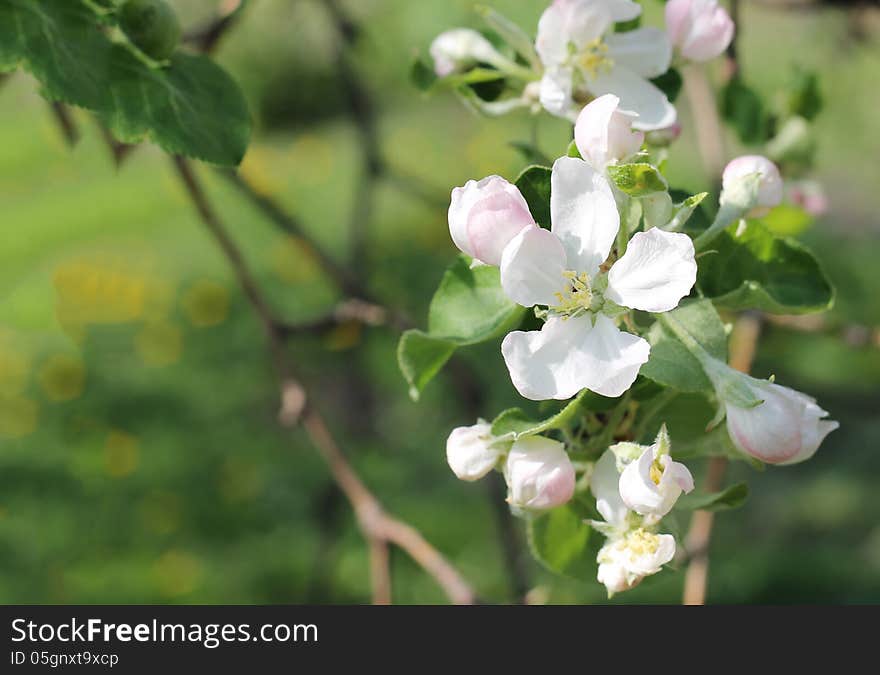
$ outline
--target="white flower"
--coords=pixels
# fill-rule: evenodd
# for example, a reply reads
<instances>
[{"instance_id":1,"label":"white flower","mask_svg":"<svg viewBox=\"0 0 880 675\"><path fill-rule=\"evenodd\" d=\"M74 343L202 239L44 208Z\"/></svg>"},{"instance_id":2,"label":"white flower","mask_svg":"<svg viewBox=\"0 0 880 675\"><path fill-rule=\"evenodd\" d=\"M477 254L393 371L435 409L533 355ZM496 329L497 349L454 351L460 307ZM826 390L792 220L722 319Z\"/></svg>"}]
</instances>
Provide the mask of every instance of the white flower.
<instances>
[{"instance_id":1,"label":"white flower","mask_svg":"<svg viewBox=\"0 0 880 675\"><path fill-rule=\"evenodd\" d=\"M639 114L634 126L644 130L668 127L675 122L676 112L662 91L647 80L665 73L671 62L671 46L664 32L655 28L642 28L622 33L612 33L614 22L631 20L641 13L640 5L630 0L555 0L540 17L535 48L545 68L541 84L541 102L550 113L573 120L584 103L592 97L612 93L620 97L622 108Z\"/></svg>"},{"instance_id":2,"label":"white flower","mask_svg":"<svg viewBox=\"0 0 880 675\"><path fill-rule=\"evenodd\" d=\"M511 505L530 510L542 510L559 506L569 501L573 495L575 484L575 472L562 443L539 435L517 439L509 452L505 468L505 476L509 491L508 501Z\"/></svg>"},{"instance_id":3,"label":"white flower","mask_svg":"<svg viewBox=\"0 0 880 675\"><path fill-rule=\"evenodd\" d=\"M528 225L504 249L501 261L501 284L508 297L524 306L542 305L548 307L550 316L540 331L513 331L502 341L502 353L518 393L531 400L568 399L585 387L606 397L618 397L632 385L642 364L647 361L650 349L646 340L619 330L607 314L620 314L620 307L660 313L673 309L694 285L697 269L692 241L687 235L653 229L633 235L623 256L616 261L607 273L599 269L611 250L621 224L609 183L583 160L563 156L554 163L551 178L551 231Z\"/></svg>"},{"instance_id":4,"label":"white flower","mask_svg":"<svg viewBox=\"0 0 880 675\"><path fill-rule=\"evenodd\" d=\"M476 425L454 428L448 438L446 445L447 462L452 470L459 479L467 481L474 481L480 479L496 467L503 455L505 450L491 433L491 424L481 420Z\"/></svg>"},{"instance_id":5,"label":"white flower","mask_svg":"<svg viewBox=\"0 0 880 675\"><path fill-rule=\"evenodd\" d=\"M781 202L783 194L783 182L778 169L775 164L765 157L757 155L746 155L737 158L728 163L723 172L721 202L734 204L746 211L749 216L759 217ZM757 175L757 188L752 190L752 182Z\"/></svg>"},{"instance_id":6,"label":"white flower","mask_svg":"<svg viewBox=\"0 0 880 675\"><path fill-rule=\"evenodd\" d=\"M639 458L626 466L620 476L619 489L622 500L630 509L644 516L663 517L670 511L683 491L689 494L694 488L693 477L685 465L672 460L668 435L664 425L653 445L645 447Z\"/></svg>"},{"instance_id":7,"label":"white flower","mask_svg":"<svg viewBox=\"0 0 880 675\"><path fill-rule=\"evenodd\" d=\"M696 62L708 61L722 54L732 40L734 32L734 23L724 8L720 7L715 0L669 0L664 8L668 38L684 59Z\"/></svg>"},{"instance_id":8,"label":"white flower","mask_svg":"<svg viewBox=\"0 0 880 675\"><path fill-rule=\"evenodd\" d=\"M671 561L675 553L675 541L673 536L668 534L656 534L642 528L636 528L617 538L610 539L600 550L597 556L598 568L597 579L606 586L610 597L616 593L630 589L636 585L645 577L659 572L663 565Z\"/></svg>"},{"instance_id":9,"label":"white flower","mask_svg":"<svg viewBox=\"0 0 880 675\"><path fill-rule=\"evenodd\" d=\"M605 528L607 534L616 535L625 532L628 528L628 519L629 511L620 494L619 487L619 472L617 466L617 460L613 451L607 449L596 463L590 476L590 490L596 500L596 508L609 528Z\"/></svg>"},{"instance_id":10,"label":"white flower","mask_svg":"<svg viewBox=\"0 0 880 675\"><path fill-rule=\"evenodd\" d=\"M479 181L470 180L464 186L453 188L448 215L448 220L451 237L461 251L486 264L499 265L504 248L524 227L535 224L525 200L517 188L501 177L492 175Z\"/></svg>"},{"instance_id":11,"label":"white flower","mask_svg":"<svg viewBox=\"0 0 880 675\"><path fill-rule=\"evenodd\" d=\"M645 137L644 133L632 130L632 124L638 115L619 109L620 98L612 94L607 94L597 98L585 106L578 116L574 130L575 143L581 156L597 171L603 172L608 165L620 162L634 155L640 149Z\"/></svg>"},{"instance_id":12,"label":"white flower","mask_svg":"<svg viewBox=\"0 0 880 675\"><path fill-rule=\"evenodd\" d=\"M823 419L829 414L819 407L815 399L795 390L766 381L739 374L751 389L755 397L763 402L751 408L741 407L726 401L727 426L731 441L743 452L767 463L788 465L804 461L812 457L827 434L840 427L837 421Z\"/></svg>"},{"instance_id":13,"label":"white flower","mask_svg":"<svg viewBox=\"0 0 880 675\"><path fill-rule=\"evenodd\" d=\"M475 30L464 28L456 28L444 32L437 36L430 46L429 51L433 59L435 72L438 77L444 77L480 62L497 66L506 65L507 61L492 45L485 37Z\"/></svg>"}]
</instances>

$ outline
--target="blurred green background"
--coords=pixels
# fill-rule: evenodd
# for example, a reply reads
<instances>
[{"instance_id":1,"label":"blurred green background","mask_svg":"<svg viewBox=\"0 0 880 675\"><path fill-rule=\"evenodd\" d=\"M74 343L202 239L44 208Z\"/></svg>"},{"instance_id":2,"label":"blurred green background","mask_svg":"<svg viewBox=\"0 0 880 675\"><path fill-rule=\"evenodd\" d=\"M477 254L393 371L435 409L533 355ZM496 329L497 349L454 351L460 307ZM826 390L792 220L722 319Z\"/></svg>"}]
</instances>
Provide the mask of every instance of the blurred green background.
<instances>
[{"instance_id":1,"label":"blurred green background","mask_svg":"<svg viewBox=\"0 0 880 675\"><path fill-rule=\"evenodd\" d=\"M167 157L152 145L138 148L117 171L93 119L77 111L81 141L68 149L32 78L19 72L0 87L0 197L3 207L0 246L0 603L368 603L368 553L351 514L303 433L282 433L274 422L277 394L261 331L214 243L200 225ZM728 478L749 480L752 494L744 509L719 515L712 547L709 602L880 602L880 376L877 164L880 52L877 11L785 10L745 2L741 14L741 57L748 80L771 98L798 63L819 70L826 107L818 121L818 177L829 195L831 210L799 237L817 252L838 291L838 302L818 334L773 327L765 329L754 371L815 395L841 424L810 463L758 473L737 464ZM531 127L526 113L491 121L472 114L447 93L424 98L407 83L410 58L445 27L480 25L469 1L358 0L344 5L363 30L353 65L373 94L382 149L393 169L426 185L434 201L423 201L384 181L366 221L369 249L355 264L376 294L422 322L431 293L455 252L448 237L444 203L452 186L495 172L512 179L525 162L507 142L528 139ZM446 378L437 378L417 405L410 401L395 359L396 336L390 330L345 328L290 343L301 376L361 475L392 511L420 529L491 602L516 601L487 485L457 482L445 464L444 441L451 427L475 421ZM335 67L336 35L319 1L256 0L216 54L245 90L256 121L256 134L241 169L249 180L297 214L314 238L343 260L349 248L349 223L362 205L353 195L362 157ZM210 195L278 310L293 321L321 316L338 298L317 267L209 168L199 169ZM522 553L532 602L604 602L604 588L548 574ZM488 386L484 417L518 402L495 345L463 355ZM693 191L710 187L700 165L687 105L679 100L684 133L668 164L672 185ZM404 554L393 553L394 602L444 602L442 592ZM677 602L680 598L683 572L669 570L613 602ZM506 0L492 4L532 32L545 2ZM539 125L540 143L550 154L563 154L570 130L545 115ZM210 18L213 1L173 2L189 27ZM648 24L658 25L662 4L646 0Z\"/></svg>"}]
</instances>

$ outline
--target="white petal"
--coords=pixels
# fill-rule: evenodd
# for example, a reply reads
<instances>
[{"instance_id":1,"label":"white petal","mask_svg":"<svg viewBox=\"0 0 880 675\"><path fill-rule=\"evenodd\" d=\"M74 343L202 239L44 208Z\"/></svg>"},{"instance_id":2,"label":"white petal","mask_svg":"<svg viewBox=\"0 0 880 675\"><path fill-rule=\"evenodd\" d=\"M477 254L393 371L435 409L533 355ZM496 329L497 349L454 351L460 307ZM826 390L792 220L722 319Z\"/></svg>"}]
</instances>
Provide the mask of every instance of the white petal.
<instances>
[{"instance_id":1,"label":"white petal","mask_svg":"<svg viewBox=\"0 0 880 675\"><path fill-rule=\"evenodd\" d=\"M651 478L650 472L654 459L653 447L647 447L637 461L632 462L626 466L620 477L619 486L621 497L629 508L643 515L650 514L665 515L664 507L664 498Z\"/></svg>"},{"instance_id":2,"label":"white petal","mask_svg":"<svg viewBox=\"0 0 880 675\"><path fill-rule=\"evenodd\" d=\"M608 57L616 64L624 66L634 73L645 78L653 78L663 74L668 70L671 60L672 48L666 33L654 27L647 27L621 33L612 33L605 38L608 49Z\"/></svg>"},{"instance_id":3,"label":"white petal","mask_svg":"<svg viewBox=\"0 0 880 675\"><path fill-rule=\"evenodd\" d=\"M692 240L684 233L671 233L654 228L644 232L636 233L630 241L623 257L613 264L608 274L608 287L604 295L621 306L652 312L662 312L669 311L676 307L681 299L688 295L696 280L697 268Z\"/></svg>"},{"instance_id":4,"label":"white petal","mask_svg":"<svg viewBox=\"0 0 880 675\"><path fill-rule=\"evenodd\" d=\"M612 0L608 2L591 2L583 0L555 0L541 15L538 24L536 42L536 50L545 66L559 65L569 57L569 44L574 45L575 51L579 51L589 43L602 36L614 21L621 21L614 16L621 13L623 3L632 4L625 0Z\"/></svg>"},{"instance_id":5,"label":"white petal","mask_svg":"<svg viewBox=\"0 0 880 675\"><path fill-rule=\"evenodd\" d=\"M610 71L600 73L587 84L594 96L612 92L620 98L620 108L638 114L638 118L633 123L634 128L647 131L669 127L676 121L676 111L661 90L623 65L615 64Z\"/></svg>"},{"instance_id":6,"label":"white petal","mask_svg":"<svg viewBox=\"0 0 880 675\"><path fill-rule=\"evenodd\" d=\"M493 445L494 439L491 434L491 424L482 422L471 426L455 428L449 435L446 446L447 461L450 467L459 479L467 481L475 481L484 476L496 466L502 453L498 447Z\"/></svg>"},{"instance_id":7,"label":"white petal","mask_svg":"<svg viewBox=\"0 0 880 675\"><path fill-rule=\"evenodd\" d=\"M506 295L512 300L525 307L536 305L556 305L560 300L555 296L566 289L566 280L563 276L563 272L566 268L566 253L558 238L551 232L537 226L530 226L522 230L505 248L501 257L500 269L501 283Z\"/></svg>"},{"instance_id":8,"label":"white petal","mask_svg":"<svg viewBox=\"0 0 880 675\"><path fill-rule=\"evenodd\" d=\"M631 0L605 0L604 4L608 9L612 17L615 22L622 22L631 20L639 16L642 12L642 8L640 4Z\"/></svg>"},{"instance_id":9,"label":"white petal","mask_svg":"<svg viewBox=\"0 0 880 675\"><path fill-rule=\"evenodd\" d=\"M531 400L568 399L584 388L609 397L618 397L631 386L642 364L648 360L650 348L647 342L641 338L618 330L610 319L603 315L597 315L593 326L588 314L572 317L551 317L539 331L515 331L507 335L502 343L502 353L513 383L521 395Z\"/></svg>"},{"instance_id":10,"label":"white petal","mask_svg":"<svg viewBox=\"0 0 880 675\"><path fill-rule=\"evenodd\" d=\"M553 67L546 70L540 82L539 94L541 105L551 114L568 119L577 114L577 107L572 99L573 73L572 69L568 67Z\"/></svg>"},{"instance_id":11,"label":"white petal","mask_svg":"<svg viewBox=\"0 0 880 675\"><path fill-rule=\"evenodd\" d=\"M682 463L673 461L669 459L666 465L663 478L666 479L667 477L686 493L690 493L694 488L694 479L689 469Z\"/></svg>"},{"instance_id":12,"label":"white petal","mask_svg":"<svg viewBox=\"0 0 880 675\"><path fill-rule=\"evenodd\" d=\"M585 161L577 158L563 157L554 162L551 178L551 198L550 203L552 231L560 240L566 251L569 269L594 276L610 251L619 228L619 216L610 186L605 178Z\"/></svg>"},{"instance_id":13,"label":"white petal","mask_svg":"<svg viewBox=\"0 0 880 675\"><path fill-rule=\"evenodd\" d=\"M597 509L604 519L611 525L622 526L625 522L628 509L621 497L619 490L619 474L616 467L616 459L612 451L606 450L597 462L590 477L590 489L597 502Z\"/></svg>"}]
</instances>

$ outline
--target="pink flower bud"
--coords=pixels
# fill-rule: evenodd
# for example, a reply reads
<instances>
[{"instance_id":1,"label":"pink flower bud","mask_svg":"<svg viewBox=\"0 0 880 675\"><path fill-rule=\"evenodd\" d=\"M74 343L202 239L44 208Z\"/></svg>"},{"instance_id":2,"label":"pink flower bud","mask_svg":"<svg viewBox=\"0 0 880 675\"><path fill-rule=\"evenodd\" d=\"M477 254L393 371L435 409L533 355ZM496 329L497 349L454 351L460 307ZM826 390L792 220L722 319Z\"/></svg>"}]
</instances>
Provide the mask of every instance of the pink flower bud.
<instances>
[{"instance_id":1,"label":"pink flower bud","mask_svg":"<svg viewBox=\"0 0 880 675\"><path fill-rule=\"evenodd\" d=\"M726 403L727 426L731 441L743 452L764 462L772 464L794 464L811 458L827 434L839 427L838 421L822 419L829 414L817 405L815 399L795 390L769 382L741 375L756 397L763 402L751 408L738 407L730 402Z\"/></svg>"},{"instance_id":2,"label":"pink flower bud","mask_svg":"<svg viewBox=\"0 0 880 675\"><path fill-rule=\"evenodd\" d=\"M477 260L490 265L500 265L503 249L522 229L535 224L525 200L517 188L499 176L490 176L478 181L469 180L464 186L453 188L448 216L451 237L459 249Z\"/></svg>"},{"instance_id":3,"label":"pink flower bud","mask_svg":"<svg viewBox=\"0 0 880 675\"><path fill-rule=\"evenodd\" d=\"M765 214L771 208L776 206L781 202L783 194L783 182L778 169L775 164L765 157L757 155L747 155L736 158L727 164L723 172L722 179L723 192L733 193L745 179L755 174L759 175L757 193L752 200L748 215L755 217Z\"/></svg>"},{"instance_id":4,"label":"pink flower bud","mask_svg":"<svg viewBox=\"0 0 880 675\"><path fill-rule=\"evenodd\" d=\"M603 172L607 166L626 159L638 152L644 140L644 133L632 130L632 124L638 115L618 109L620 99L612 94L606 94L595 99L584 107L578 116L574 131L576 145L582 157L598 171Z\"/></svg>"},{"instance_id":5,"label":"pink flower bud","mask_svg":"<svg viewBox=\"0 0 880 675\"><path fill-rule=\"evenodd\" d=\"M717 4L716 0L668 0L665 9L665 16L668 36L670 41L684 59L696 62L704 62L719 56L731 42L735 29L733 21L725 10Z\"/></svg>"},{"instance_id":6,"label":"pink flower bud","mask_svg":"<svg viewBox=\"0 0 880 675\"><path fill-rule=\"evenodd\" d=\"M575 484L575 472L562 443L542 436L532 436L519 439L514 444L509 453L505 469L505 475L509 491L508 501L511 505L526 509L541 510L557 507L569 501L573 495Z\"/></svg>"}]
</instances>

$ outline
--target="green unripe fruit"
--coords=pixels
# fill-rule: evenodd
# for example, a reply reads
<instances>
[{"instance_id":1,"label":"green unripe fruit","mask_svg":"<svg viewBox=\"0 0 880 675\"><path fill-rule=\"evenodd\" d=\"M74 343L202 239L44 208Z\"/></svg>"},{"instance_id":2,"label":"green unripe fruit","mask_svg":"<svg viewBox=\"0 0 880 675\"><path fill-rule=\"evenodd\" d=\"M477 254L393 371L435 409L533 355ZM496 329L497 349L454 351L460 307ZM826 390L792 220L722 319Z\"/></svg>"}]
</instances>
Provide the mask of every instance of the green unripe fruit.
<instances>
[{"instance_id":1,"label":"green unripe fruit","mask_svg":"<svg viewBox=\"0 0 880 675\"><path fill-rule=\"evenodd\" d=\"M156 60L165 60L171 56L180 40L181 32L180 24L174 10L163 0L128 0L122 7L119 14L119 26L132 43L148 56Z\"/></svg>"}]
</instances>

